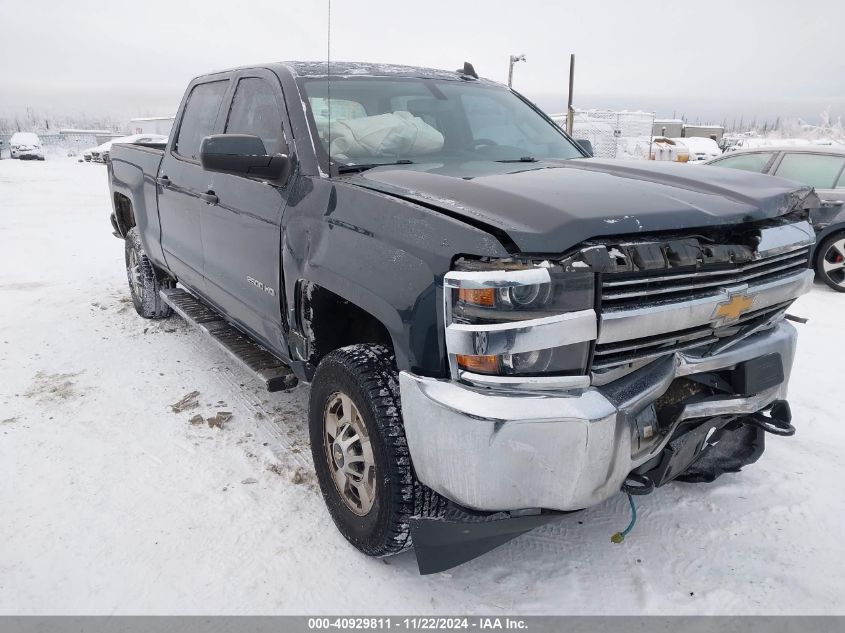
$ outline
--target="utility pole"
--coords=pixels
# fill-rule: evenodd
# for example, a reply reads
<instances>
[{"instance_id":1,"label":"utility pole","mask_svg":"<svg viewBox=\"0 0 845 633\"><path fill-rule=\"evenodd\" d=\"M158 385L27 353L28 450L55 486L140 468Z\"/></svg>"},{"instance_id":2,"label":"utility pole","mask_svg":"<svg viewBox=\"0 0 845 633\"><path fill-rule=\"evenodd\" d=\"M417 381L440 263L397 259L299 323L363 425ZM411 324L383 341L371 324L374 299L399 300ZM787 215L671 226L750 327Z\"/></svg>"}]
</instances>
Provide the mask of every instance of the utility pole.
<instances>
[{"instance_id":1,"label":"utility pole","mask_svg":"<svg viewBox=\"0 0 845 633\"><path fill-rule=\"evenodd\" d=\"M523 53L519 55L510 55L509 62L508 87L511 88L512 86L513 72L513 68L515 63L521 61L526 61L526 57Z\"/></svg>"},{"instance_id":2,"label":"utility pole","mask_svg":"<svg viewBox=\"0 0 845 633\"><path fill-rule=\"evenodd\" d=\"M568 101L567 110L566 131L571 137L573 130L574 115L573 100L574 78L575 58L574 54L571 54L570 58L569 81Z\"/></svg>"}]
</instances>

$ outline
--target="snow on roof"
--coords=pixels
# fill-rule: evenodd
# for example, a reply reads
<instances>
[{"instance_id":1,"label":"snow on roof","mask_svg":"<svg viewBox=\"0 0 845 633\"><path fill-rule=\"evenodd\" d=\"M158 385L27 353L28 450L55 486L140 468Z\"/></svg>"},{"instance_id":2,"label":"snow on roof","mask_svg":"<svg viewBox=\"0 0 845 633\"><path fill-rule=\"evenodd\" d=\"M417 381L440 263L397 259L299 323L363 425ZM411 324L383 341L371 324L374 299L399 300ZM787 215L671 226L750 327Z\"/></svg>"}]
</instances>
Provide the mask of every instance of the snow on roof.
<instances>
[{"instance_id":1,"label":"snow on roof","mask_svg":"<svg viewBox=\"0 0 845 633\"><path fill-rule=\"evenodd\" d=\"M40 142L39 138L36 133L28 132L16 132L11 136L10 142L19 143L23 143L36 144Z\"/></svg>"},{"instance_id":2,"label":"snow on roof","mask_svg":"<svg viewBox=\"0 0 845 633\"><path fill-rule=\"evenodd\" d=\"M327 61L299 61L281 62L286 67L296 75L307 77L324 77L328 74L339 76L389 76L423 78L456 80L460 78L461 72L422 67L380 63L331 61L330 66L330 73L327 73ZM486 83L495 83L487 80L480 79Z\"/></svg>"},{"instance_id":3,"label":"snow on roof","mask_svg":"<svg viewBox=\"0 0 845 633\"><path fill-rule=\"evenodd\" d=\"M722 152L718 145L713 139L704 137L684 137L682 138L674 138L673 141L686 145L689 150L695 153L704 153L716 155L720 155Z\"/></svg>"},{"instance_id":4,"label":"snow on roof","mask_svg":"<svg viewBox=\"0 0 845 633\"><path fill-rule=\"evenodd\" d=\"M148 139L151 141L162 141L168 138L164 135L147 133L137 134L110 139L94 149L101 151L109 151L113 143L133 143L141 139Z\"/></svg>"},{"instance_id":5,"label":"snow on roof","mask_svg":"<svg viewBox=\"0 0 845 633\"><path fill-rule=\"evenodd\" d=\"M172 120L176 119L175 118L175 114L170 116L148 117L138 117L130 119L130 122L155 121Z\"/></svg>"},{"instance_id":6,"label":"snow on roof","mask_svg":"<svg viewBox=\"0 0 845 633\"><path fill-rule=\"evenodd\" d=\"M775 150L794 148L800 150L804 149L808 150L824 148L824 151L830 151L838 153L845 151L845 146L830 139L775 138L743 138L736 146L737 149L746 149L767 148Z\"/></svg>"}]
</instances>

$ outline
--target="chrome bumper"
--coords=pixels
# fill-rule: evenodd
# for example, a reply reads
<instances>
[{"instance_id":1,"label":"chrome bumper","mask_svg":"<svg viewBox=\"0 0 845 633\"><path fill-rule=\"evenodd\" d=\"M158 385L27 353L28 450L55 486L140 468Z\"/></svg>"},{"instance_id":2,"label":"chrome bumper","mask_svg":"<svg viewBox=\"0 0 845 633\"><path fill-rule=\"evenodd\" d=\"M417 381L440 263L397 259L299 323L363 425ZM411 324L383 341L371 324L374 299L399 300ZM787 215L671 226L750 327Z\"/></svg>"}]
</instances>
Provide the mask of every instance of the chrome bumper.
<instances>
[{"instance_id":1,"label":"chrome bumper","mask_svg":"<svg viewBox=\"0 0 845 633\"><path fill-rule=\"evenodd\" d=\"M549 391L506 394L472 388L453 381L425 378L406 372L400 373L402 407L407 440L416 473L421 482L462 506L481 511L497 511L533 508L576 510L595 505L617 493L628 474L661 450L668 438L646 454L632 456L632 426L634 417L663 394L677 377L734 367L739 363L773 353L781 354L785 378L781 385L747 398L730 397L706 405L691 405L681 413L681 419L734 414L744 415L763 409L774 400L784 398L794 355L796 333L793 326L784 320L770 330L753 335L717 355L702 357L681 353L657 361L629 376L638 382L628 395L615 382L604 386L558 393Z\"/></svg>"}]
</instances>

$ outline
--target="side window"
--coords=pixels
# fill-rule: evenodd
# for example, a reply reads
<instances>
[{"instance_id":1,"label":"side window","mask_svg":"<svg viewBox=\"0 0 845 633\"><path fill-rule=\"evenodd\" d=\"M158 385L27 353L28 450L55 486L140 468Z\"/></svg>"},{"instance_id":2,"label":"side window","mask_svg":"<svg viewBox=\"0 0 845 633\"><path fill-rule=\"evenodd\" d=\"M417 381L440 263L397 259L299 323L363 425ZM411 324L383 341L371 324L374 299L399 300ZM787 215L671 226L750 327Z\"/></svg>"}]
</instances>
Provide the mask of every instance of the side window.
<instances>
[{"instance_id":1,"label":"side window","mask_svg":"<svg viewBox=\"0 0 845 633\"><path fill-rule=\"evenodd\" d=\"M229 81L225 80L196 85L192 90L185 108L175 145L175 152L187 158L198 160L200 147L203 138L213 133L215 121Z\"/></svg>"},{"instance_id":2,"label":"side window","mask_svg":"<svg viewBox=\"0 0 845 633\"><path fill-rule=\"evenodd\" d=\"M283 144L281 113L272 86L264 80L259 78L244 78L239 81L232 103L225 130L228 134L248 134L257 136L261 138L268 154L274 154L282 150Z\"/></svg>"},{"instance_id":3,"label":"side window","mask_svg":"<svg viewBox=\"0 0 845 633\"><path fill-rule=\"evenodd\" d=\"M820 154L800 153L785 154L776 171L777 176L799 182L816 188L825 189L833 188L835 182L845 162L845 157Z\"/></svg>"},{"instance_id":4,"label":"side window","mask_svg":"<svg viewBox=\"0 0 845 633\"><path fill-rule=\"evenodd\" d=\"M754 172L762 172L765 167L773 156L773 152L760 152L758 153L752 153L733 156L711 163L714 166L731 168Z\"/></svg>"}]
</instances>

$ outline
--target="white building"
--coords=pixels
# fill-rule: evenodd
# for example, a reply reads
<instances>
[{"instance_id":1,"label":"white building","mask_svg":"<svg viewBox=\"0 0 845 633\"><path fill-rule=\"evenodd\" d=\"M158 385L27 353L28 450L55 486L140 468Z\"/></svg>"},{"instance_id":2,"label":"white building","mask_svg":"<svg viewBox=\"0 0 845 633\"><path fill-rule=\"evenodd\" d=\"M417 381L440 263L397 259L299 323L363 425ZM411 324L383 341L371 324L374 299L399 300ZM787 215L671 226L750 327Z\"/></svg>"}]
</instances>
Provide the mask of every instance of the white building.
<instances>
[{"instance_id":1,"label":"white building","mask_svg":"<svg viewBox=\"0 0 845 633\"><path fill-rule=\"evenodd\" d=\"M169 136L175 117L176 116L167 116L165 117L144 117L134 118L130 120L130 134L159 134Z\"/></svg>"}]
</instances>

